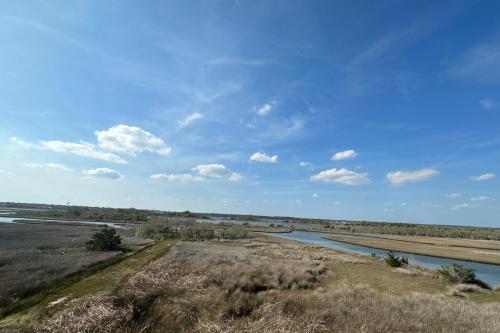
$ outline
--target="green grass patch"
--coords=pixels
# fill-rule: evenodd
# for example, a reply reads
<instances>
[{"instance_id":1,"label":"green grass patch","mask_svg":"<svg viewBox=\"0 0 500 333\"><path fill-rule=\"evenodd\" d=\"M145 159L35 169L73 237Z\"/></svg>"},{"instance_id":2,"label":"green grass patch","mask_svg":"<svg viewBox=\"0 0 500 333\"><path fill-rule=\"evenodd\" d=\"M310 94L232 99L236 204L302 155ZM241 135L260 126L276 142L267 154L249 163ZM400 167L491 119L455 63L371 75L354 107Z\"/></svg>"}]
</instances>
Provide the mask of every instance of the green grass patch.
<instances>
[{"instance_id":1,"label":"green grass patch","mask_svg":"<svg viewBox=\"0 0 500 333\"><path fill-rule=\"evenodd\" d=\"M144 248L130 255L125 255L103 264L90 272L88 271L65 279L55 288L35 295L22 302L16 309L11 309L13 314L5 318L0 321L0 328L15 325L19 325L29 318L30 312L43 310L46 314L55 313L70 300L98 292L110 290L127 276L151 261L164 255L177 240L164 240ZM66 297L64 301L50 307L49 304L63 298Z\"/></svg>"}]
</instances>

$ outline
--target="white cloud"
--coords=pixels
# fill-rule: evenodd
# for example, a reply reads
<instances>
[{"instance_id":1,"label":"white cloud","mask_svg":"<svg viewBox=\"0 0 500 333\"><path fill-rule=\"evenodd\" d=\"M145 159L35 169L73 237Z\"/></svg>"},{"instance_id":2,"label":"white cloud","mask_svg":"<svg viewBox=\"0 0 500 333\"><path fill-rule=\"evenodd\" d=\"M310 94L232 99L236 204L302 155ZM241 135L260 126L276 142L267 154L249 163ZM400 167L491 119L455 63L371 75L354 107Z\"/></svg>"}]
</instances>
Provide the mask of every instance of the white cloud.
<instances>
[{"instance_id":1,"label":"white cloud","mask_svg":"<svg viewBox=\"0 0 500 333\"><path fill-rule=\"evenodd\" d=\"M264 153L260 152L255 152L250 158L251 161L253 161L265 163L277 163L278 161L278 156L276 155L270 156Z\"/></svg>"},{"instance_id":2,"label":"white cloud","mask_svg":"<svg viewBox=\"0 0 500 333\"><path fill-rule=\"evenodd\" d=\"M107 168L95 168L97 169L93 169L83 170L82 172L85 176L90 177L106 178L113 179L120 179L123 177L120 173L115 170Z\"/></svg>"},{"instance_id":3,"label":"white cloud","mask_svg":"<svg viewBox=\"0 0 500 333\"><path fill-rule=\"evenodd\" d=\"M44 150L49 150L62 153L68 153L80 156L112 162L117 163L128 163L119 156L112 153L102 151L97 149L97 147L89 143L82 141L79 143L65 142L55 140L57 141L40 141L38 145L35 146L36 148Z\"/></svg>"},{"instance_id":4,"label":"white cloud","mask_svg":"<svg viewBox=\"0 0 500 333\"><path fill-rule=\"evenodd\" d=\"M257 114L261 116L265 116L269 114L272 110L275 105L276 105L276 101L273 100L269 102L264 104L259 108L256 111Z\"/></svg>"},{"instance_id":5,"label":"white cloud","mask_svg":"<svg viewBox=\"0 0 500 333\"><path fill-rule=\"evenodd\" d=\"M151 179L160 179L169 181L188 182L192 182L199 181L203 180L203 177L195 176L186 173L182 174L163 174L159 173L161 174L155 174L150 176Z\"/></svg>"},{"instance_id":6,"label":"white cloud","mask_svg":"<svg viewBox=\"0 0 500 333\"><path fill-rule=\"evenodd\" d=\"M238 173L232 172L228 169L222 164L207 164L203 165L198 165L192 169L202 176L212 178L223 178L227 179L231 181L238 181L242 179L242 176Z\"/></svg>"},{"instance_id":7,"label":"white cloud","mask_svg":"<svg viewBox=\"0 0 500 333\"><path fill-rule=\"evenodd\" d=\"M496 175L492 173L486 173L484 174L483 174L475 176L471 176L470 179L474 181L482 181L492 179L496 177Z\"/></svg>"},{"instance_id":8,"label":"white cloud","mask_svg":"<svg viewBox=\"0 0 500 333\"><path fill-rule=\"evenodd\" d=\"M317 198L318 196L317 192L316 194L315 192L312 196L313 198Z\"/></svg>"},{"instance_id":9,"label":"white cloud","mask_svg":"<svg viewBox=\"0 0 500 333\"><path fill-rule=\"evenodd\" d=\"M179 125L182 127L185 127L198 120L204 118L204 115L200 113L193 113L189 115L184 119L179 121Z\"/></svg>"},{"instance_id":10,"label":"white cloud","mask_svg":"<svg viewBox=\"0 0 500 333\"><path fill-rule=\"evenodd\" d=\"M488 98L483 98L485 99L481 99L479 103L484 110L493 110L497 108L498 104L494 99Z\"/></svg>"},{"instance_id":11,"label":"white cloud","mask_svg":"<svg viewBox=\"0 0 500 333\"><path fill-rule=\"evenodd\" d=\"M25 166L35 169L53 170L68 171L72 171L72 169L63 164L53 163L26 163Z\"/></svg>"},{"instance_id":12,"label":"white cloud","mask_svg":"<svg viewBox=\"0 0 500 333\"><path fill-rule=\"evenodd\" d=\"M350 159L357 157L358 154L354 151L356 150L349 149L351 150L342 151L335 153L331 158L331 160L335 160L336 161Z\"/></svg>"},{"instance_id":13,"label":"white cloud","mask_svg":"<svg viewBox=\"0 0 500 333\"><path fill-rule=\"evenodd\" d=\"M25 148L32 148L33 146L33 144L29 142L24 141L16 137L11 137L10 140L10 142Z\"/></svg>"},{"instance_id":14,"label":"white cloud","mask_svg":"<svg viewBox=\"0 0 500 333\"><path fill-rule=\"evenodd\" d=\"M312 167L312 163L303 161L302 161L298 163L300 164L299 165L302 167Z\"/></svg>"},{"instance_id":15,"label":"white cloud","mask_svg":"<svg viewBox=\"0 0 500 333\"><path fill-rule=\"evenodd\" d=\"M462 203L464 204L458 204L452 207L451 209L454 210L465 208L467 208L471 207L471 205L467 203Z\"/></svg>"},{"instance_id":16,"label":"white cloud","mask_svg":"<svg viewBox=\"0 0 500 333\"><path fill-rule=\"evenodd\" d=\"M243 178L241 174L234 172L232 172L230 176L229 175L228 180L236 182L240 181Z\"/></svg>"},{"instance_id":17,"label":"white cloud","mask_svg":"<svg viewBox=\"0 0 500 333\"><path fill-rule=\"evenodd\" d=\"M344 168L340 169L333 168L333 169L326 170L319 173L310 177L311 181L335 182L344 184L349 185L359 185L368 184L371 182L366 173L358 173Z\"/></svg>"},{"instance_id":18,"label":"white cloud","mask_svg":"<svg viewBox=\"0 0 500 333\"><path fill-rule=\"evenodd\" d=\"M33 148L43 150L48 150L56 152L65 153L96 159L117 163L128 163L118 155L100 150L95 145L82 141L78 143L69 142L65 142L57 140L49 141L40 141L36 144L24 141L16 137L11 137L10 142L24 148Z\"/></svg>"},{"instance_id":19,"label":"white cloud","mask_svg":"<svg viewBox=\"0 0 500 333\"><path fill-rule=\"evenodd\" d=\"M392 185L402 185L408 183L413 183L423 181L435 176L439 175L440 173L439 171L431 168L420 169L422 170L408 171L401 171L391 172L387 173L386 177Z\"/></svg>"},{"instance_id":20,"label":"white cloud","mask_svg":"<svg viewBox=\"0 0 500 333\"><path fill-rule=\"evenodd\" d=\"M450 194L446 194L445 197L453 199L458 198L459 198L463 195L460 193L448 193Z\"/></svg>"},{"instance_id":21,"label":"white cloud","mask_svg":"<svg viewBox=\"0 0 500 333\"><path fill-rule=\"evenodd\" d=\"M339 201L334 201L333 204L335 205L339 205L342 203Z\"/></svg>"},{"instance_id":22,"label":"white cloud","mask_svg":"<svg viewBox=\"0 0 500 333\"><path fill-rule=\"evenodd\" d=\"M103 131L95 131L97 138L99 147L111 151L129 154L134 156L138 153L147 151L163 155L167 155L171 152L171 148L165 144L163 140L144 130L138 127L120 124L112 127L110 129Z\"/></svg>"},{"instance_id":23,"label":"white cloud","mask_svg":"<svg viewBox=\"0 0 500 333\"><path fill-rule=\"evenodd\" d=\"M469 201L474 202L488 201L491 199L487 196L481 196L477 197L473 197L469 199L471 200Z\"/></svg>"}]
</instances>

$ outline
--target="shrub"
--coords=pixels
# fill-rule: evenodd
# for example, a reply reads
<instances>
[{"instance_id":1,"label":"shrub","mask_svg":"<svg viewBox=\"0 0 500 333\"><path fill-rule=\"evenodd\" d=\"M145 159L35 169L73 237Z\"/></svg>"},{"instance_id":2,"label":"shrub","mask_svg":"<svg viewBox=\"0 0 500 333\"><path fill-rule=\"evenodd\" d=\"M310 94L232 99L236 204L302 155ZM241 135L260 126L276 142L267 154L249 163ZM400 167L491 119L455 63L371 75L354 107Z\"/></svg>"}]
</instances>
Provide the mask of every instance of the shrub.
<instances>
[{"instance_id":1,"label":"shrub","mask_svg":"<svg viewBox=\"0 0 500 333\"><path fill-rule=\"evenodd\" d=\"M389 266L394 267L400 267L408 265L408 258L403 256L399 257L393 252L392 251L388 251L386 256L385 259L385 261Z\"/></svg>"},{"instance_id":2,"label":"shrub","mask_svg":"<svg viewBox=\"0 0 500 333\"><path fill-rule=\"evenodd\" d=\"M116 234L116 230L107 226L92 235L92 239L85 243L88 249L98 251L112 251L121 250L121 237Z\"/></svg>"},{"instance_id":3,"label":"shrub","mask_svg":"<svg viewBox=\"0 0 500 333\"><path fill-rule=\"evenodd\" d=\"M476 282L476 278L475 275L474 270L470 269L458 264L451 264L442 267L438 270L438 274L445 279L450 282L455 283L469 283Z\"/></svg>"}]
</instances>

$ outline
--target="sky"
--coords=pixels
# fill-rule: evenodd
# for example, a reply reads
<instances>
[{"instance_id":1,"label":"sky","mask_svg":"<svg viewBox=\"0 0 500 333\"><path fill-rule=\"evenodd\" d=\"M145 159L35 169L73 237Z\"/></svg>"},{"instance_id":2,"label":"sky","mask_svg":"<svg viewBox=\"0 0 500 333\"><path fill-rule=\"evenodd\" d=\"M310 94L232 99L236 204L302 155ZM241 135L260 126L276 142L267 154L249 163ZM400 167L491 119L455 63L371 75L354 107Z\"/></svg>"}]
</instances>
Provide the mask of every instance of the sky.
<instances>
[{"instance_id":1,"label":"sky","mask_svg":"<svg viewBox=\"0 0 500 333\"><path fill-rule=\"evenodd\" d=\"M0 1L0 201L10 201L213 212L500 227L500 1L190 1Z\"/></svg>"}]
</instances>

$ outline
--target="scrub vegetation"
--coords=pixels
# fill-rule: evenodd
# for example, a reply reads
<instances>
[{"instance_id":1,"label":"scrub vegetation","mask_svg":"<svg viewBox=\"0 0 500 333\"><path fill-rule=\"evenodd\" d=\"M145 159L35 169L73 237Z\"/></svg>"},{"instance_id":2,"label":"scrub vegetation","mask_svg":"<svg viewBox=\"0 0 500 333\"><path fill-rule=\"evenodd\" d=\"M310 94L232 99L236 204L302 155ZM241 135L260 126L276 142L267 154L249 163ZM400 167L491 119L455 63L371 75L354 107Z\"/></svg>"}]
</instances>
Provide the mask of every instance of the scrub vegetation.
<instances>
[{"instance_id":1,"label":"scrub vegetation","mask_svg":"<svg viewBox=\"0 0 500 333\"><path fill-rule=\"evenodd\" d=\"M10 312L27 298L39 292L53 288L65 278L94 271L114 261L123 255L121 249L109 251L89 251L84 243L89 240L94 233L99 233L100 227L88 225L76 225L32 223L28 224L15 223L9 224L0 223L0 316ZM127 231L121 231L123 235L123 247L132 250L139 249L151 241L127 236Z\"/></svg>"},{"instance_id":2,"label":"scrub vegetation","mask_svg":"<svg viewBox=\"0 0 500 333\"><path fill-rule=\"evenodd\" d=\"M464 297L449 296L449 284L424 272L417 272L413 275L401 274L379 260L265 236L256 235L250 239L192 241L186 240L177 243L168 252L105 288L79 297L60 295L57 311L50 307L34 309L24 323L26 331L51 332L250 332L308 332L313 333L342 332L497 332L500 327L500 303L477 304Z\"/></svg>"}]
</instances>

